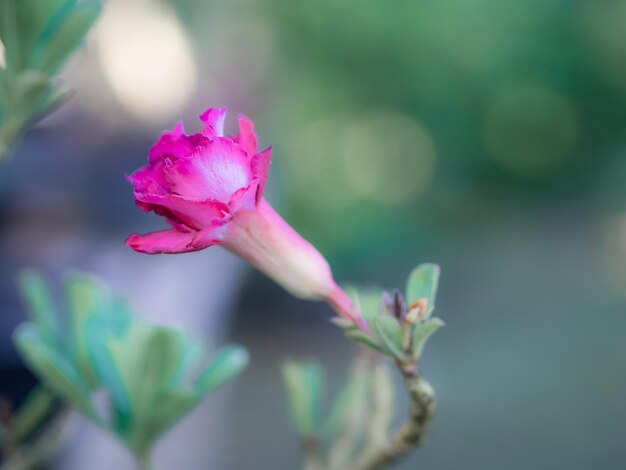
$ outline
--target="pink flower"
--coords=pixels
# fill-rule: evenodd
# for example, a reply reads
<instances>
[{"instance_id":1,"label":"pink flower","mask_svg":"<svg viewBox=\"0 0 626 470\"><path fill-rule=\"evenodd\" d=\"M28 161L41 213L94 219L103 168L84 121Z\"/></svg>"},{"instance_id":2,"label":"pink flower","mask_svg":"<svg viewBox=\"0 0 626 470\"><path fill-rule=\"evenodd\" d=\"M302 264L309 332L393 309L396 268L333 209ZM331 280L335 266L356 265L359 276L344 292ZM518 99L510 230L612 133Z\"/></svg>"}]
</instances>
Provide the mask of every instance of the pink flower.
<instances>
[{"instance_id":1,"label":"pink flower","mask_svg":"<svg viewBox=\"0 0 626 470\"><path fill-rule=\"evenodd\" d=\"M134 172L128 179L133 184L135 202L143 211L152 211L166 218L172 228L143 235L132 234L125 243L136 251L151 254L192 252L218 244L245 259L296 296L307 299L325 299L342 315L357 322L350 300L336 284L327 262L319 252L288 225L274 210L263 196L271 160L271 146L259 152L252 121L243 116L238 116L240 133L234 137L224 137L223 130L226 108L206 110L200 117L205 126L201 133L186 135L180 122L169 132L164 132L149 152L148 163Z\"/></svg>"}]
</instances>

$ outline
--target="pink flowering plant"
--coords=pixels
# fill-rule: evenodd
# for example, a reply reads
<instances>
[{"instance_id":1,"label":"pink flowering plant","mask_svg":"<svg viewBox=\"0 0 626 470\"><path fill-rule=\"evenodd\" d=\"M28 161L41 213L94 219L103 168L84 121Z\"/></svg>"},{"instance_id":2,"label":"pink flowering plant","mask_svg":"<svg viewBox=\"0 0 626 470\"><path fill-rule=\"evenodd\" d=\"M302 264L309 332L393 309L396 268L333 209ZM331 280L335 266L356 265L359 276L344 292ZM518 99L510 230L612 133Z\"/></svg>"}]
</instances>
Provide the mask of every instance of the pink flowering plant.
<instances>
[{"instance_id":1,"label":"pink flowering plant","mask_svg":"<svg viewBox=\"0 0 626 470\"><path fill-rule=\"evenodd\" d=\"M201 116L202 132L186 135L181 122L161 135L149 152L147 164L128 176L138 208L164 217L170 227L154 233L130 235L125 244L138 252L150 254L190 253L218 244L243 258L300 299L325 301L338 315L331 319L349 338L360 345L345 385L328 412L324 412L323 368L313 362L285 361L283 371L291 414L302 445L305 470L371 470L384 468L405 456L424 439L435 410L434 390L422 376L419 365L426 340L443 325L439 319L432 317L440 270L433 264L421 264L410 274L405 292L342 288L335 282L327 260L273 209L264 196L271 160L271 146L260 151L252 121L239 115L239 133L231 138L224 135L225 108L206 110ZM14 335L15 343L26 364L38 376L45 390L114 435L136 456L140 468L150 469L150 454L155 442L210 392L239 374L247 363L247 351L238 345L225 346L210 362L201 362L202 345L181 330L140 323L128 308L89 276L73 275L67 280L66 322L59 321L52 299L40 277L31 272L22 278L22 288L31 312L31 321L19 326ZM391 378L391 366L400 373L411 408L400 428L392 429L396 391ZM28 419L36 427L45 423L43 412ZM106 399L105 411L93 404L96 394Z\"/></svg>"},{"instance_id":2,"label":"pink flowering plant","mask_svg":"<svg viewBox=\"0 0 626 470\"><path fill-rule=\"evenodd\" d=\"M396 461L422 442L435 410L434 391L419 372L418 364L426 341L443 323L432 316L440 269L432 264L419 265L409 277L406 294L350 290L350 295L334 281L328 262L314 247L288 225L263 197L271 161L271 146L259 151L253 124L247 117L239 116L239 134L230 138L224 135L225 108L211 108L199 116L204 125L202 132L186 135L180 122L170 131L165 131L150 150L147 163L129 176L137 206L143 211L151 211L165 218L170 228L142 235L132 234L125 243L136 251L149 254L169 254L193 252L215 245L220 245L243 258L299 298L325 301L340 315L332 320L349 338L366 347L354 360L354 373L331 413L330 426L321 426L321 369L316 365L291 361L285 364L284 371L293 417L305 451L305 469L380 469ZM393 402L391 381L381 360L387 356L402 375L411 406L407 421L393 434L390 429Z\"/></svg>"},{"instance_id":3,"label":"pink flowering plant","mask_svg":"<svg viewBox=\"0 0 626 470\"><path fill-rule=\"evenodd\" d=\"M239 134L233 137L224 136L225 108L206 110L200 117L204 125L202 132L186 135L180 122L170 131L164 132L150 150L147 164L134 172L129 178L132 185L137 206L144 211L151 211L164 217L170 225L168 229L143 235L132 234L125 243L136 251L151 254L170 254L196 251L218 244L245 259L297 297L314 300L327 300L343 318L356 323L360 321L347 295L335 283L328 263L316 249L288 225L263 197L272 155L271 146L259 152L257 139L252 121L244 116L239 115Z\"/></svg>"},{"instance_id":4,"label":"pink flowering plant","mask_svg":"<svg viewBox=\"0 0 626 470\"><path fill-rule=\"evenodd\" d=\"M276 212L264 195L272 158L272 146L260 149L252 121L240 114L238 135L224 135L226 108L210 108L200 115L203 130L188 135L180 122L160 136L148 153L147 163L128 176L138 208L162 216L169 225L161 231L129 235L125 244L137 252L153 255L191 253L217 244L239 256L300 299L324 301L337 313L332 322L359 346L344 388L325 412L322 367L314 362L286 361L282 367L292 418L302 446L305 470L375 470L390 466L423 442L435 410L434 392L419 368L425 343L443 324L432 316L440 270L433 264L421 264L410 274L405 293L339 287L324 256ZM6 426L0 422L1 468L40 468L51 457L61 434L57 410L72 408L115 437L135 456L140 469L150 469L152 448L162 436L214 390L237 376L248 363L248 352L239 345L226 346L208 361L202 343L182 330L144 323L121 301L90 276L75 274L68 276L61 313L41 278L34 272L26 272L20 283L31 319L16 328L13 337L17 352L41 382ZM13 0L0 3L0 163L32 123L64 102L69 93L57 88L56 75L84 38L101 11L102 0L33 1ZM390 372L395 368L402 378L410 409L401 426L392 430L396 394Z\"/></svg>"}]
</instances>

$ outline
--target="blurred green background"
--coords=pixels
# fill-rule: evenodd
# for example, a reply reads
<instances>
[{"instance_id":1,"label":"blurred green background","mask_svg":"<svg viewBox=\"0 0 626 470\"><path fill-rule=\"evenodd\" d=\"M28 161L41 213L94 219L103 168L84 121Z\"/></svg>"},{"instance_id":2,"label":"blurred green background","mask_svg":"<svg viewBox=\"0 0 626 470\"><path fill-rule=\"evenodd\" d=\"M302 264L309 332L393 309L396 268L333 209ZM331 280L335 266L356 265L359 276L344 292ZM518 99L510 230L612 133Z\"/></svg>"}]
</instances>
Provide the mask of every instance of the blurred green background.
<instances>
[{"instance_id":1,"label":"blurred green background","mask_svg":"<svg viewBox=\"0 0 626 470\"><path fill-rule=\"evenodd\" d=\"M237 41L233 54L257 75L259 95L249 100L262 113L261 139L271 136L276 153L272 189L283 205L288 219L329 255L340 278L389 286L400 285L415 262L438 261L444 267L438 313L448 324L428 346L425 368L440 396L440 411L429 442L402 468L443 469L620 468L626 460L626 204L626 1L443 0L351 1L320 0L315 2L225 2L208 6L206 15L227 32L222 41ZM333 331L311 330L299 327L302 319L296 315L275 320L289 323L293 344L284 347L292 354L320 355L324 349L327 364L340 362L341 341ZM178 2L183 21L202 39L207 18L197 14L198 2ZM263 331L261 344L275 343L274 326L257 318L240 320L242 328L254 322L248 344ZM251 316L272 286L264 282L255 300L244 303ZM277 437L271 463L284 454L284 440ZM209 58L209 73L219 74L220 63ZM266 365L269 369L285 353L280 348ZM253 458L239 468L255 467ZM268 299L266 310L276 308Z\"/></svg>"},{"instance_id":2,"label":"blurred green background","mask_svg":"<svg viewBox=\"0 0 626 470\"><path fill-rule=\"evenodd\" d=\"M153 221L137 213L122 175L141 164L155 135L183 115L188 125L205 107L227 105L231 113L243 112L255 121L261 144L274 144L274 156L268 197L285 218L327 255L339 280L400 287L413 265L430 260L443 265L437 314L448 323L428 345L423 369L439 394L440 410L427 443L398 469L621 469L626 461L626 47L626 0L397 0L389 1L169 0L110 0L86 50L74 60L65 79L78 91L72 103L28 135L2 174L3 228L21 221L14 204L25 191L15 178L36 178L65 205L61 213L79 231L108 233L122 241L125 234ZM253 362L235 390L223 468L297 468L297 442L290 429L278 364L286 356L317 356L328 366L331 384L338 387L352 351L337 331L323 320L330 313L324 306L299 303L256 273L240 289L241 301L231 309L236 320L229 336L249 347ZM36 202L25 207L37 214Z\"/></svg>"}]
</instances>

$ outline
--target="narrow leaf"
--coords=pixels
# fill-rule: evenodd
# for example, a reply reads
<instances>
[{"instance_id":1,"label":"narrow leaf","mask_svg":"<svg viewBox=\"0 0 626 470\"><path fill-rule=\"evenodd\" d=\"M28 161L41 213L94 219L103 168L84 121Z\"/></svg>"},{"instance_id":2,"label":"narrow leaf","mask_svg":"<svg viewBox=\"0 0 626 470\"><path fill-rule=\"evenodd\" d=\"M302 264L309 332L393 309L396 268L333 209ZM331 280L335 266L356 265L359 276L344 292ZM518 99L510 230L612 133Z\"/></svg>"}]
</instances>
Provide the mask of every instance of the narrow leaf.
<instances>
[{"instance_id":1,"label":"narrow leaf","mask_svg":"<svg viewBox=\"0 0 626 470\"><path fill-rule=\"evenodd\" d=\"M159 397L159 405L153 410L152 425L152 429L148 431L146 436L149 441L153 441L166 431L178 421L190 410L201 401L201 397L189 390L171 389L161 393Z\"/></svg>"},{"instance_id":2,"label":"narrow leaf","mask_svg":"<svg viewBox=\"0 0 626 470\"><path fill-rule=\"evenodd\" d=\"M285 361L282 368L283 376L285 382L289 403L292 418L299 436L302 438L307 438L316 434L318 430L319 420L319 411L321 406L323 375L321 367L315 363L302 363L294 361Z\"/></svg>"},{"instance_id":3,"label":"narrow leaf","mask_svg":"<svg viewBox=\"0 0 626 470\"><path fill-rule=\"evenodd\" d=\"M444 325L443 321L438 318L433 318L420 323L419 323L414 326L412 342L412 354L415 359L418 359L421 355L424 347L427 341L438 329Z\"/></svg>"},{"instance_id":4,"label":"narrow leaf","mask_svg":"<svg viewBox=\"0 0 626 470\"><path fill-rule=\"evenodd\" d=\"M90 319L98 315L100 310L104 308L105 300L102 289L95 280L86 275L74 273L65 282L67 305L69 312L69 323L72 341L70 347L71 353L83 376L93 386L97 383L96 375L93 369L88 349L87 324ZM100 328L105 327L101 323Z\"/></svg>"},{"instance_id":5,"label":"narrow leaf","mask_svg":"<svg viewBox=\"0 0 626 470\"><path fill-rule=\"evenodd\" d=\"M34 270L25 270L20 273L19 282L21 289L22 295L29 308L29 313L31 318L37 325L41 333L51 341L57 341L58 335L58 323L53 299L41 276Z\"/></svg>"},{"instance_id":6,"label":"narrow leaf","mask_svg":"<svg viewBox=\"0 0 626 470\"><path fill-rule=\"evenodd\" d=\"M357 330L355 329L346 331L345 334L348 338L354 341L362 344L379 352L384 353L386 352L384 346L376 342L376 340L362 330Z\"/></svg>"},{"instance_id":7,"label":"narrow leaf","mask_svg":"<svg viewBox=\"0 0 626 470\"><path fill-rule=\"evenodd\" d=\"M403 332L402 328L396 319L388 315L382 315L372 320L373 330L379 341L384 347L387 353L398 359L403 359L405 355L403 348Z\"/></svg>"},{"instance_id":8,"label":"narrow leaf","mask_svg":"<svg viewBox=\"0 0 626 470\"><path fill-rule=\"evenodd\" d=\"M12 447L17 447L34 432L38 429L49 416L53 408L56 396L42 386L36 386L29 394L12 418L7 439Z\"/></svg>"},{"instance_id":9,"label":"narrow leaf","mask_svg":"<svg viewBox=\"0 0 626 470\"><path fill-rule=\"evenodd\" d=\"M18 350L25 361L33 371L49 388L57 393L74 407L91 417L97 422L101 422L91 403L90 396L91 392L88 385L82 378L79 373L67 359L48 343L33 324L21 324L14 333L14 340Z\"/></svg>"},{"instance_id":10,"label":"narrow leaf","mask_svg":"<svg viewBox=\"0 0 626 470\"><path fill-rule=\"evenodd\" d=\"M440 267L435 264L426 263L418 266L412 271L407 281L406 294L406 301L409 306L414 302L422 298L428 298L428 309L434 308L440 273Z\"/></svg>"},{"instance_id":11,"label":"narrow leaf","mask_svg":"<svg viewBox=\"0 0 626 470\"><path fill-rule=\"evenodd\" d=\"M198 394L203 395L216 389L243 371L249 361L249 356L247 350L241 346L233 344L222 348L204 371L199 377L194 387Z\"/></svg>"},{"instance_id":12,"label":"narrow leaf","mask_svg":"<svg viewBox=\"0 0 626 470\"><path fill-rule=\"evenodd\" d=\"M57 17L51 19L51 26L43 31L34 49L31 64L48 73L54 73L81 42L100 12L101 6L100 1L86 0L73 7L70 11L63 10L59 12Z\"/></svg>"}]
</instances>

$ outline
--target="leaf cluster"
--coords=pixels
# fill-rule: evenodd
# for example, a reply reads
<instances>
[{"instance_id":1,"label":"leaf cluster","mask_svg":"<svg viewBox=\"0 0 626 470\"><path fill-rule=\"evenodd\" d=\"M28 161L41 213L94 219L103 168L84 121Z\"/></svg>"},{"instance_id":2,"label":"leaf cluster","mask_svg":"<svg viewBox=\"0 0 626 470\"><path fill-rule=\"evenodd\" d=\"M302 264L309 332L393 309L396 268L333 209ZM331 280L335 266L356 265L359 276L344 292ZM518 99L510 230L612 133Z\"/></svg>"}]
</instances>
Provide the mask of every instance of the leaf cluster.
<instances>
[{"instance_id":1,"label":"leaf cluster","mask_svg":"<svg viewBox=\"0 0 626 470\"><path fill-rule=\"evenodd\" d=\"M383 291L359 291L351 288L350 293L361 310L367 329L359 328L353 324L336 318L335 323L343 328L347 337L403 364L414 364L418 362L427 341L444 323L439 319L431 317L434 308L440 270L436 264L421 264L412 271L408 279L404 296L397 289L392 295Z\"/></svg>"},{"instance_id":2,"label":"leaf cluster","mask_svg":"<svg viewBox=\"0 0 626 470\"><path fill-rule=\"evenodd\" d=\"M14 340L23 359L46 387L100 426L117 436L137 455L145 455L158 437L201 401L206 395L242 371L249 359L246 350L236 345L225 346L210 362L203 361L204 346L179 329L147 325L138 321L124 302L108 294L101 283L89 276L76 273L68 276L65 286L67 317L63 326L50 293L39 275L34 272L24 272L21 281L22 291L29 308L32 321L20 325L14 335ZM95 395L102 395L106 406L99 406Z\"/></svg>"},{"instance_id":3,"label":"leaf cluster","mask_svg":"<svg viewBox=\"0 0 626 470\"><path fill-rule=\"evenodd\" d=\"M390 372L386 365L367 354L357 357L353 364L352 371L345 385L333 399L328 411L325 411L326 388L324 384L324 369L314 362L287 360L283 366L283 375L286 386L291 415L308 460L314 468L324 468L329 470L351 468L371 449L383 446L387 441L393 413L393 389Z\"/></svg>"},{"instance_id":4,"label":"leaf cluster","mask_svg":"<svg viewBox=\"0 0 626 470\"><path fill-rule=\"evenodd\" d=\"M4 158L12 146L29 125L62 104L70 95L68 90L58 87L54 78L62 66L83 41L85 36L100 13L102 0L1 0L0 5L0 40L4 46L4 63L0 70L0 159Z\"/></svg>"}]
</instances>

